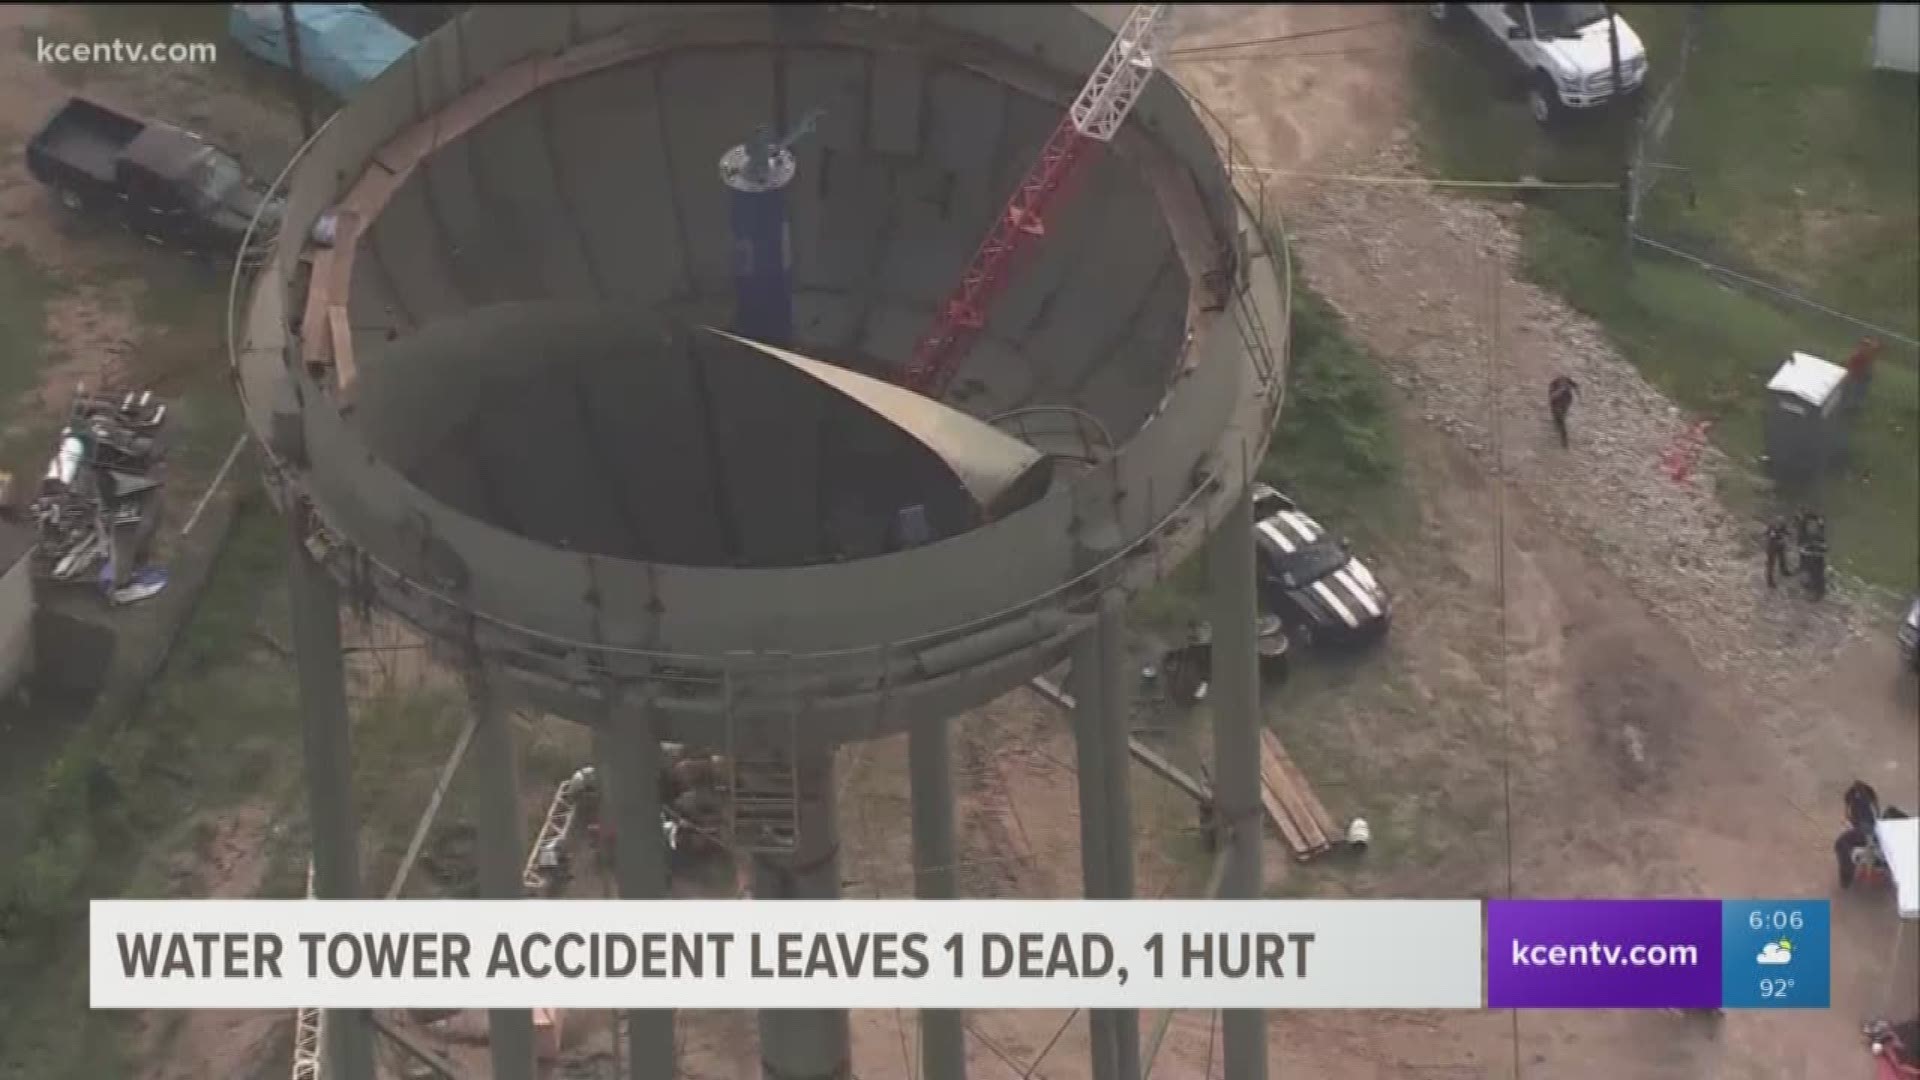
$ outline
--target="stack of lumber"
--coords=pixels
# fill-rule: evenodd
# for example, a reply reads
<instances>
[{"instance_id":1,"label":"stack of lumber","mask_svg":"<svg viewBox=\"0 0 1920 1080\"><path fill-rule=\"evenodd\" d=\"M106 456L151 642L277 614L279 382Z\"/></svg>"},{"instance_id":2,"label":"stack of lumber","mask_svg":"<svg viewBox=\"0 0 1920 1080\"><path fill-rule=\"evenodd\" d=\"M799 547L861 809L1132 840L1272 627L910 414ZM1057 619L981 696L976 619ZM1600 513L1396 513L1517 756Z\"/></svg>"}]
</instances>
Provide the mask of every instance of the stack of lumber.
<instances>
[{"instance_id":1,"label":"stack of lumber","mask_svg":"<svg viewBox=\"0 0 1920 1080\"><path fill-rule=\"evenodd\" d=\"M1342 833L1272 731L1263 728L1261 752L1262 801L1269 818L1298 861L1304 862L1324 854L1344 840Z\"/></svg>"}]
</instances>

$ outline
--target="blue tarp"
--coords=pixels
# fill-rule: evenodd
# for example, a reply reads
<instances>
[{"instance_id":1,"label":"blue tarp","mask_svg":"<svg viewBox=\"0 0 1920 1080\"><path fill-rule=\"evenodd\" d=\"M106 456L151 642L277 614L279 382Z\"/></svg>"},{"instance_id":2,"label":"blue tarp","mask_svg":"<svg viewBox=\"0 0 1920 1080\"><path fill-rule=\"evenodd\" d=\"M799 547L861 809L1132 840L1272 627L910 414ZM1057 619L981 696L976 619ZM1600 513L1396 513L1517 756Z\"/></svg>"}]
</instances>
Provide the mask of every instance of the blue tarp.
<instances>
[{"instance_id":1,"label":"blue tarp","mask_svg":"<svg viewBox=\"0 0 1920 1080\"><path fill-rule=\"evenodd\" d=\"M308 77L344 100L356 89L379 74L414 46L417 40L392 26L363 4L293 4L303 64ZM229 34L246 52L277 66L291 66L280 4L234 4L230 5Z\"/></svg>"}]
</instances>

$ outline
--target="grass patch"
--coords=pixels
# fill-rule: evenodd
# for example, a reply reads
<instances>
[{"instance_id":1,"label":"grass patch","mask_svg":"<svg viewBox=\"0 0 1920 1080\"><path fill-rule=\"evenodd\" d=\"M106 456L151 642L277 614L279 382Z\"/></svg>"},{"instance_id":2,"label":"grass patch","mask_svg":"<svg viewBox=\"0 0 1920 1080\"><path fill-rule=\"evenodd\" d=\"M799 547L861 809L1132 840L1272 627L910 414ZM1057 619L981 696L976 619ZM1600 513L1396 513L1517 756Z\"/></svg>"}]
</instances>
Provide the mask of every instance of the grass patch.
<instances>
[{"instance_id":1,"label":"grass patch","mask_svg":"<svg viewBox=\"0 0 1920 1080\"><path fill-rule=\"evenodd\" d=\"M1690 169L1695 197L1689 201L1678 183L1657 187L1644 210L1651 229L1720 253L1806 290L1842 310L1911 335L1920 319L1920 257L1913 244L1920 213L1915 187L1920 171L1920 100L1910 75L1872 71L1865 57L1874 19L1873 4L1709 7L1667 142L1669 159Z\"/></svg>"},{"instance_id":2,"label":"grass patch","mask_svg":"<svg viewBox=\"0 0 1920 1080\"><path fill-rule=\"evenodd\" d=\"M255 494L240 507L227 542L170 660L136 720L118 727L80 729L46 771L24 820L39 823L25 856L0 868L0 987L33 988L7 997L0 1011L0 1076L55 1080L88 1080L129 1074L129 1016L86 1009L86 902L90 897L204 895L208 887L199 874L218 822L242 805L267 816L259 896L301 896L309 853L296 674L289 660L261 638L289 641L283 524L271 506ZM355 805L361 820L363 890L382 896L467 712L457 687L395 673L353 693ZM472 813L482 793L477 773L469 766L458 774L404 896L472 893ZM566 728L519 733L525 779L544 807L553 783L583 763L582 732Z\"/></svg>"},{"instance_id":3,"label":"grass patch","mask_svg":"<svg viewBox=\"0 0 1920 1080\"><path fill-rule=\"evenodd\" d=\"M47 443L55 427L54 418L22 414L23 399L38 387L44 369L55 360L55 352L46 334L46 308L59 286L53 277L19 250L0 246L0 472L9 472L22 483L43 468Z\"/></svg>"},{"instance_id":4,"label":"grass patch","mask_svg":"<svg viewBox=\"0 0 1920 1080\"><path fill-rule=\"evenodd\" d=\"M1378 362L1348 335L1343 320L1326 302L1303 284L1296 283L1293 298L1288 393L1265 455L1257 471L1258 478L1290 494L1327 527L1364 539L1387 540L1406 523L1407 506L1400 483L1401 453L1389 384Z\"/></svg>"},{"instance_id":5,"label":"grass patch","mask_svg":"<svg viewBox=\"0 0 1920 1080\"><path fill-rule=\"evenodd\" d=\"M270 509L255 499L239 511L232 533L162 678L137 721L112 730L96 726L80 730L46 771L28 820L39 822L31 848L16 864L0 867L0 910L6 913L5 937L0 937L0 986L33 987L33 993L12 995L0 1015L0 1075L80 1080L125 1074L129 1065L121 1056L126 1017L86 1009L85 900L119 895L136 884L153 895L168 892L167 853L196 847L195 830L201 814L259 791L299 790L292 773L298 746L293 680L270 663L261 663L247 637L257 617L279 597L280 531Z\"/></svg>"},{"instance_id":6,"label":"grass patch","mask_svg":"<svg viewBox=\"0 0 1920 1080\"><path fill-rule=\"evenodd\" d=\"M46 308L58 285L50 275L17 249L0 247L0 356L7 358L0 365L0 424L7 420L17 398L37 387L40 371L53 357L46 335Z\"/></svg>"},{"instance_id":7,"label":"grass patch","mask_svg":"<svg viewBox=\"0 0 1920 1080\"><path fill-rule=\"evenodd\" d=\"M1790 6L1712 9L1681 95L1665 157L1691 168L1695 199L1688 208L1680 183L1663 181L1644 206L1643 228L1807 289L1825 303L1908 331L1920 321L1915 191L1920 180L1920 99L1865 68L1871 8ZM1762 451L1767 379L1793 350L1844 360L1858 331L1838 320L1724 284L1687 265L1654 256L1638 257L1627 275L1619 195L1611 192L1548 192L1534 199L1523 219L1525 272L1600 323L1645 376L1687 411L1715 421L1714 438L1744 473L1720 478L1722 496L1736 511L1770 512L1786 497L1754 474ZM1468 28L1416 53L1422 148L1433 173L1487 178L1525 174L1565 181L1619 178L1624 160L1623 111L1609 111L1542 133L1527 115L1496 51ZM1814 494L1792 498L1823 505L1833 525L1837 566L1876 584L1904 592L1920 580L1920 384L1913 353L1891 344L1879 363L1871 400L1853 435L1851 459ZM1625 15L1647 41L1656 81L1677 50L1684 5L1623 5Z\"/></svg>"},{"instance_id":8,"label":"grass patch","mask_svg":"<svg viewBox=\"0 0 1920 1080\"><path fill-rule=\"evenodd\" d=\"M1377 362L1348 336L1339 315L1297 278L1293 294L1287 394L1267 451L1256 471L1258 478L1296 497L1307 511L1336 533L1343 532L1364 543L1386 542L1411 520L1399 481L1400 453L1388 383ZM1198 551L1134 603L1134 620L1151 627L1175 628L1205 617L1206 574L1204 553Z\"/></svg>"}]
</instances>

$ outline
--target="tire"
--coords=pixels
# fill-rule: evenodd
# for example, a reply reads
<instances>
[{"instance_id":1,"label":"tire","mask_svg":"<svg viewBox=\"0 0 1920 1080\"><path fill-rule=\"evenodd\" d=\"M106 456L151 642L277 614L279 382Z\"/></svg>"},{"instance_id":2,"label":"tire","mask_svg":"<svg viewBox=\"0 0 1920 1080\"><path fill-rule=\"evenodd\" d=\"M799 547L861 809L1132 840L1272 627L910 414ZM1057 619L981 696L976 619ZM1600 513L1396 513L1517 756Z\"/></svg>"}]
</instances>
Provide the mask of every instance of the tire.
<instances>
[{"instance_id":1,"label":"tire","mask_svg":"<svg viewBox=\"0 0 1920 1080\"><path fill-rule=\"evenodd\" d=\"M1263 681L1274 686L1284 685L1290 674L1290 662L1287 653L1271 658L1261 658L1260 669Z\"/></svg>"},{"instance_id":2,"label":"tire","mask_svg":"<svg viewBox=\"0 0 1920 1080\"><path fill-rule=\"evenodd\" d=\"M61 205L68 210L76 213L83 212L85 208L85 200L76 192L69 189L62 188L56 190L56 196Z\"/></svg>"},{"instance_id":3,"label":"tire","mask_svg":"<svg viewBox=\"0 0 1920 1080\"><path fill-rule=\"evenodd\" d=\"M1528 108L1536 123L1544 127L1553 125L1559 119L1561 110L1557 88L1550 77L1543 72L1537 72L1528 87L1526 95Z\"/></svg>"}]
</instances>

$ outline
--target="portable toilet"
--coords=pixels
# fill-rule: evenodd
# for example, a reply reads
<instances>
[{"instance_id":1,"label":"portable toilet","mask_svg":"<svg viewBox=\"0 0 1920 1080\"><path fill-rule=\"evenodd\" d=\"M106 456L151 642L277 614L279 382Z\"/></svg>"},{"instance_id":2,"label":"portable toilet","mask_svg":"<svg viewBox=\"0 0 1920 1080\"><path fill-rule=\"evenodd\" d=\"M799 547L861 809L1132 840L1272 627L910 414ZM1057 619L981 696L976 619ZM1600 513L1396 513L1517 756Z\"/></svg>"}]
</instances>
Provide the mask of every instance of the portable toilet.
<instances>
[{"instance_id":1,"label":"portable toilet","mask_svg":"<svg viewBox=\"0 0 1920 1080\"><path fill-rule=\"evenodd\" d=\"M1846 427L1839 408L1846 372L1843 367L1806 353L1796 352L1774 374L1767 387L1770 398L1764 430L1768 468L1777 482L1807 482L1815 479L1839 459L1845 448Z\"/></svg>"}]
</instances>

